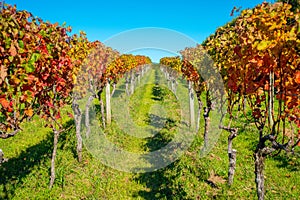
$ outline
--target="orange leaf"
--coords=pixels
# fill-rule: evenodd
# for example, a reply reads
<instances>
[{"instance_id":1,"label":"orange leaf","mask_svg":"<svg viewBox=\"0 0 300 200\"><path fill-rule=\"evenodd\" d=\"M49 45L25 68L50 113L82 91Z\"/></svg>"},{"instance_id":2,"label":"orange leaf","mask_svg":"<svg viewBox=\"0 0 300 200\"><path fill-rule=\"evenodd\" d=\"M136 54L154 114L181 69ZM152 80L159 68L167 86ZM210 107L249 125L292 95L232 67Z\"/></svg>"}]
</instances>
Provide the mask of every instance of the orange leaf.
<instances>
[{"instance_id":1,"label":"orange leaf","mask_svg":"<svg viewBox=\"0 0 300 200\"><path fill-rule=\"evenodd\" d=\"M1 64L0 71L0 84L1 84L3 80L4 82L4 80L7 75L7 70L6 66L2 65Z\"/></svg>"},{"instance_id":2,"label":"orange leaf","mask_svg":"<svg viewBox=\"0 0 300 200\"><path fill-rule=\"evenodd\" d=\"M29 84L30 84L34 81L35 77L34 75L28 75L27 79Z\"/></svg>"},{"instance_id":3,"label":"orange leaf","mask_svg":"<svg viewBox=\"0 0 300 200\"><path fill-rule=\"evenodd\" d=\"M17 51L14 45L13 44L12 42L10 49L9 50L9 54L10 52L11 56L16 56L17 55Z\"/></svg>"},{"instance_id":4,"label":"orange leaf","mask_svg":"<svg viewBox=\"0 0 300 200\"><path fill-rule=\"evenodd\" d=\"M298 131L298 139L300 139L300 128ZM299 142L297 146L300 146L300 142Z\"/></svg>"},{"instance_id":5,"label":"orange leaf","mask_svg":"<svg viewBox=\"0 0 300 200\"><path fill-rule=\"evenodd\" d=\"M299 84L300 84L300 71L297 71L296 74L295 82Z\"/></svg>"},{"instance_id":6,"label":"orange leaf","mask_svg":"<svg viewBox=\"0 0 300 200\"><path fill-rule=\"evenodd\" d=\"M30 117L32 116L34 112L33 113L33 109L28 109L24 111L25 114Z\"/></svg>"},{"instance_id":7,"label":"orange leaf","mask_svg":"<svg viewBox=\"0 0 300 200\"><path fill-rule=\"evenodd\" d=\"M6 110L9 106L9 102L4 98L0 98L0 103Z\"/></svg>"}]
</instances>

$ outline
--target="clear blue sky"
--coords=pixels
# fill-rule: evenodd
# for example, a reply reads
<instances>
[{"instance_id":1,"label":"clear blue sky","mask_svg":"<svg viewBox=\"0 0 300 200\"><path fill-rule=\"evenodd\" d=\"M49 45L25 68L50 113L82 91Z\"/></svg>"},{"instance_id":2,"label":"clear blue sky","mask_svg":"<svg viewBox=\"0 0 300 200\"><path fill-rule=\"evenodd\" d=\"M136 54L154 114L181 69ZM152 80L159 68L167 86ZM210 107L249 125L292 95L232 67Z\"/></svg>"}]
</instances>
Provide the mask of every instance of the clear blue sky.
<instances>
[{"instance_id":1,"label":"clear blue sky","mask_svg":"<svg viewBox=\"0 0 300 200\"><path fill-rule=\"evenodd\" d=\"M88 37L91 41L97 40L104 41L116 34L125 31L136 28L151 27L165 28L177 31L188 36L198 43L200 43L220 26L231 20L230 12L234 6L238 7L242 6L242 9L251 8L265 0L216 0L212 1L206 0L186 0L182 1L172 0L122 0L118 1L114 0L85 0L81 1L61 0L6 0L5 2L9 4L16 4L18 9L23 10L27 10L31 12L36 16L53 23L58 21L61 25L64 21L73 28L74 33L78 32L82 30L86 32ZM157 53L150 52L153 59L157 61L158 57ZM160 51L160 57L167 54ZM267 0L272 2L273 0Z\"/></svg>"}]
</instances>

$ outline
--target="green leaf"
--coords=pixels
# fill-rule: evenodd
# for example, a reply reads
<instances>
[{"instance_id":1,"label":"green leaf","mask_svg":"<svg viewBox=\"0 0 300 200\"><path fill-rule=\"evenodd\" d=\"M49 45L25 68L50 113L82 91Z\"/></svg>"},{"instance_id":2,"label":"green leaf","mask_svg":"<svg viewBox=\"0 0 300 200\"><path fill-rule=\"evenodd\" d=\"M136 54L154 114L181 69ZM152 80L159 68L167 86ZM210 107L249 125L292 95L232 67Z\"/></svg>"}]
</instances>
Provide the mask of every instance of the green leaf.
<instances>
[{"instance_id":1,"label":"green leaf","mask_svg":"<svg viewBox=\"0 0 300 200\"><path fill-rule=\"evenodd\" d=\"M20 30L19 33L19 37L22 38L23 38L24 34L24 32Z\"/></svg>"},{"instance_id":2,"label":"green leaf","mask_svg":"<svg viewBox=\"0 0 300 200\"><path fill-rule=\"evenodd\" d=\"M23 49L24 47L24 42L21 40L19 40L18 45L19 43L19 47Z\"/></svg>"},{"instance_id":3,"label":"green leaf","mask_svg":"<svg viewBox=\"0 0 300 200\"><path fill-rule=\"evenodd\" d=\"M39 33L41 34L39 35L43 35L41 36L46 37L46 32L43 30L42 29Z\"/></svg>"},{"instance_id":4,"label":"green leaf","mask_svg":"<svg viewBox=\"0 0 300 200\"><path fill-rule=\"evenodd\" d=\"M24 110L26 107L25 103L21 103L20 108L22 110Z\"/></svg>"},{"instance_id":5,"label":"green leaf","mask_svg":"<svg viewBox=\"0 0 300 200\"><path fill-rule=\"evenodd\" d=\"M10 62L12 62L14 58L14 56L9 56L8 58Z\"/></svg>"},{"instance_id":6,"label":"green leaf","mask_svg":"<svg viewBox=\"0 0 300 200\"><path fill-rule=\"evenodd\" d=\"M11 47L11 39L8 37L6 37L5 40L5 48L8 49Z\"/></svg>"},{"instance_id":7,"label":"green leaf","mask_svg":"<svg viewBox=\"0 0 300 200\"><path fill-rule=\"evenodd\" d=\"M48 52L50 52L51 54L52 50L52 49L54 45L52 44L47 44L47 48Z\"/></svg>"},{"instance_id":8,"label":"green leaf","mask_svg":"<svg viewBox=\"0 0 300 200\"><path fill-rule=\"evenodd\" d=\"M38 61L38 60L41 56L41 54L39 53L33 53L31 56L30 61L34 63L37 61Z\"/></svg>"},{"instance_id":9,"label":"green leaf","mask_svg":"<svg viewBox=\"0 0 300 200\"><path fill-rule=\"evenodd\" d=\"M28 73L30 73L34 71L35 69L34 63L29 61L25 66L25 71Z\"/></svg>"}]
</instances>

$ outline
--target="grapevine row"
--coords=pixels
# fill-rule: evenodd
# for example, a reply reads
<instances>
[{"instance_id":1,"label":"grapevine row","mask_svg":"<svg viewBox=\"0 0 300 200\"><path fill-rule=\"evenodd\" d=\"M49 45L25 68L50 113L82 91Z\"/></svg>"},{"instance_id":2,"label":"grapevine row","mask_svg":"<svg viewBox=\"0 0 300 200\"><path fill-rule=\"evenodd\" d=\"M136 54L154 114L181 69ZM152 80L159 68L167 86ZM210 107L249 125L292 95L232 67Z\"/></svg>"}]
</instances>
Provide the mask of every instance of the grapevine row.
<instances>
[{"instance_id":1,"label":"grapevine row","mask_svg":"<svg viewBox=\"0 0 300 200\"><path fill-rule=\"evenodd\" d=\"M280 3L270 4L264 3L253 8L242 11L239 17L219 29L202 44L192 48L187 48L181 51L182 59L173 57L160 59L160 64L168 66L180 72L190 80L193 80L195 91L199 91L199 94L207 90L207 82L200 77L206 74L200 71L210 64L206 55L209 54L210 58L214 61L214 65L224 82L227 103L223 105L226 109L230 120L226 126L222 120L219 127L229 132L228 141L229 171L228 170L229 179L228 183L232 185L236 162L236 151L232 146L232 141L238 134L238 126L235 120L241 116L246 118L247 122L254 123L257 128L258 142L254 153L257 194L259 199L264 199L264 161L267 156L283 150L289 152L293 150L300 142L300 55L299 12L293 11L291 5ZM192 79L197 76L194 70L198 71L199 78ZM246 114L250 109L251 115ZM206 107L212 103L208 101Z\"/></svg>"}]
</instances>

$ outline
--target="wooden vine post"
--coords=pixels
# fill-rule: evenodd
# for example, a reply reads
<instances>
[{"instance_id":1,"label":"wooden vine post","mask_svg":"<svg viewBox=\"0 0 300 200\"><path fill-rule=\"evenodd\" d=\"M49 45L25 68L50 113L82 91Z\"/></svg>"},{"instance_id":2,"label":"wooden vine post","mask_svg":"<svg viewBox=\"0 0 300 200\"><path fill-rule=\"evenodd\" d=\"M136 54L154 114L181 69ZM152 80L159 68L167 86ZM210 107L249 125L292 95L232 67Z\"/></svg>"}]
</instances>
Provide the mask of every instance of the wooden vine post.
<instances>
[{"instance_id":1,"label":"wooden vine post","mask_svg":"<svg viewBox=\"0 0 300 200\"><path fill-rule=\"evenodd\" d=\"M106 86L106 119L107 125L111 124L111 100L110 87L110 83L108 78Z\"/></svg>"}]
</instances>

